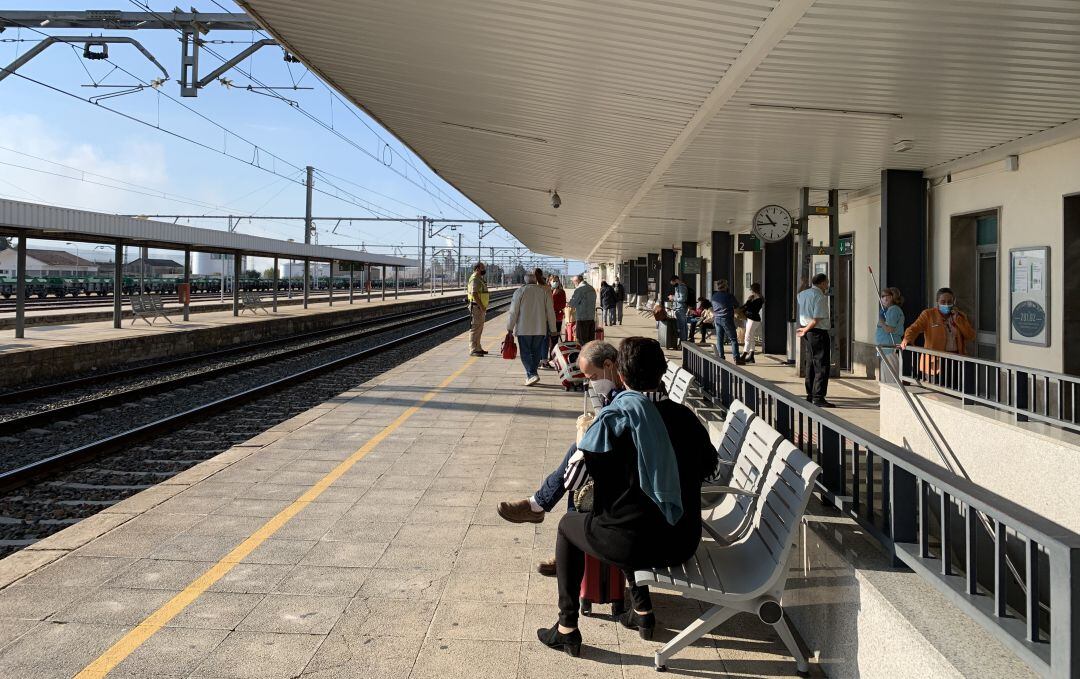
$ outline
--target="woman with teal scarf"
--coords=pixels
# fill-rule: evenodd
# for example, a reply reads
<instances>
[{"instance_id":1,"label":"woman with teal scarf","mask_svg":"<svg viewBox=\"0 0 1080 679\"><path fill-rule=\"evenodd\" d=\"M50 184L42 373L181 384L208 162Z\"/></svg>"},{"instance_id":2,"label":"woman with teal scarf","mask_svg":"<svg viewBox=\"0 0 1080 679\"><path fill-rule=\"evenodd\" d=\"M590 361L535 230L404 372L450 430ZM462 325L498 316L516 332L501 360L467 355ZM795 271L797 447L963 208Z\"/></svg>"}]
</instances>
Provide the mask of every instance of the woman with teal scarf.
<instances>
[{"instance_id":1,"label":"woman with teal scarf","mask_svg":"<svg viewBox=\"0 0 1080 679\"><path fill-rule=\"evenodd\" d=\"M655 624L648 588L634 584L633 570L681 564L694 554L701 539L700 508L700 485L716 466L716 452L705 429L690 409L667 400L653 404L640 392L657 390L666 367L666 357L657 341L641 337L623 339L618 356L618 372L627 389L600 411L579 445L594 483L594 501L591 513L568 512L560 521L556 545L556 573L559 595L559 621L554 627L536 630L542 644L578 656L582 637L577 627L580 585L584 572L584 553L621 568L627 575L631 605L620 620L625 627L638 630L643 638L651 638Z\"/></svg>"}]
</instances>

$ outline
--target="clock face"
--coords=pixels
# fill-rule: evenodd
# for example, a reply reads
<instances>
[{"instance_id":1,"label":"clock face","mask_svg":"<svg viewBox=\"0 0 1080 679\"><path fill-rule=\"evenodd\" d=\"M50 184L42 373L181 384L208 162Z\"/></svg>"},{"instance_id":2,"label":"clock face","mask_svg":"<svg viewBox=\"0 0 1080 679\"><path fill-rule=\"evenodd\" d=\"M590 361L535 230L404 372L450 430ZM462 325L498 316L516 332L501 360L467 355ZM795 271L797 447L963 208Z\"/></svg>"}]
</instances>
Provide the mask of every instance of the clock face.
<instances>
[{"instance_id":1,"label":"clock face","mask_svg":"<svg viewBox=\"0 0 1080 679\"><path fill-rule=\"evenodd\" d=\"M779 205L767 205L756 212L753 222L752 229L762 240L769 242L777 242L788 236L792 227L792 218L788 210Z\"/></svg>"}]
</instances>

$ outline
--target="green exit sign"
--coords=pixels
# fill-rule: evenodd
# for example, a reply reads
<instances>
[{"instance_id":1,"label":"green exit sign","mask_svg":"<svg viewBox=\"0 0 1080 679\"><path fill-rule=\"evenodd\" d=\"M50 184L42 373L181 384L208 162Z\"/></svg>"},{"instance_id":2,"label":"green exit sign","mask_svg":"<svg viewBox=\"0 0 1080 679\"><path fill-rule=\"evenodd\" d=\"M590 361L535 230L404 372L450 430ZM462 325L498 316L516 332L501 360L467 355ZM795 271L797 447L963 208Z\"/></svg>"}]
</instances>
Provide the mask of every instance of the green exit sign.
<instances>
[{"instance_id":1,"label":"green exit sign","mask_svg":"<svg viewBox=\"0 0 1080 679\"><path fill-rule=\"evenodd\" d=\"M839 239L839 255L852 255L854 251L854 236L844 236Z\"/></svg>"}]
</instances>

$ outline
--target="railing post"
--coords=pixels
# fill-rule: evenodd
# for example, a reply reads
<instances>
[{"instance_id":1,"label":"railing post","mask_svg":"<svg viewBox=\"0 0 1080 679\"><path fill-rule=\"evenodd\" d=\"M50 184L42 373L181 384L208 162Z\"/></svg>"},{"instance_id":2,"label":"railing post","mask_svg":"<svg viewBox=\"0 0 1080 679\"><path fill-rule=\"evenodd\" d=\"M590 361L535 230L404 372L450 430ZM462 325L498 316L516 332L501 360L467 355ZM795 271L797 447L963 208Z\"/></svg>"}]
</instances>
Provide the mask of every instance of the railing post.
<instances>
[{"instance_id":1,"label":"railing post","mask_svg":"<svg viewBox=\"0 0 1080 679\"><path fill-rule=\"evenodd\" d=\"M841 441L839 433L824 424L820 424L820 432L819 449L823 483L833 496L841 496L845 493L842 484Z\"/></svg>"},{"instance_id":2,"label":"railing post","mask_svg":"<svg viewBox=\"0 0 1080 679\"><path fill-rule=\"evenodd\" d=\"M970 361L963 361L961 365L962 394L972 396L977 395L977 364ZM965 398L962 401L963 405L972 405L976 401Z\"/></svg>"},{"instance_id":3,"label":"railing post","mask_svg":"<svg viewBox=\"0 0 1080 679\"><path fill-rule=\"evenodd\" d=\"M1049 564L1051 613L1050 644L1051 648L1051 677L1071 677L1080 676L1080 587L1074 586L1074 577L1080 573L1080 548L1064 548L1051 551Z\"/></svg>"},{"instance_id":4,"label":"railing post","mask_svg":"<svg viewBox=\"0 0 1080 679\"><path fill-rule=\"evenodd\" d=\"M789 441L793 440L792 422L793 420L791 406L781 400L776 400L776 422L773 424L776 431Z\"/></svg>"},{"instance_id":5,"label":"railing post","mask_svg":"<svg viewBox=\"0 0 1080 679\"><path fill-rule=\"evenodd\" d=\"M918 483L914 474L894 464L889 463L888 487L884 489L888 494L889 508L889 520L887 527L893 544L888 546L891 550L893 564L897 566L904 565L896 556L895 543L916 543L918 533Z\"/></svg>"},{"instance_id":6,"label":"railing post","mask_svg":"<svg viewBox=\"0 0 1080 679\"><path fill-rule=\"evenodd\" d=\"M749 383L744 383L744 401L749 409L756 412L758 401L758 388Z\"/></svg>"},{"instance_id":7,"label":"railing post","mask_svg":"<svg viewBox=\"0 0 1080 679\"><path fill-rule=\"evenodd\" d=\"M720 381L719 396L721 404L725 407L729 406L732 401L732 388L731 390L732 377L731 373L723 368L722 366L718 366Z\"/></svg>"}]
</instances>

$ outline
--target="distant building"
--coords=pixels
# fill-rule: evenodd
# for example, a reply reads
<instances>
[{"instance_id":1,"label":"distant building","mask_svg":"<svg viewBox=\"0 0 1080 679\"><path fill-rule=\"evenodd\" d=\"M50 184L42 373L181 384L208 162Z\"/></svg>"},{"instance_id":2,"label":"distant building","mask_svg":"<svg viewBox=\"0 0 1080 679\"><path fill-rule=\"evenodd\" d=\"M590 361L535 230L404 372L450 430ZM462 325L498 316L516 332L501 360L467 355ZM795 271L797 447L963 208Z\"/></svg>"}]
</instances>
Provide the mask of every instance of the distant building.
<instances>
[{"instance_id":1,"label":"distant building","mask_svg":"<svg viewBox=\"0 0 1080 679\"><path fill-rule=\"evenodd\" d=\"M148 277L159 277L166 276L183 275L184 271L183 265L173 260L168 259L140 258L127 263L124 268L125 275L132 276L142 274Z\"/></svg>"},{"instance_id":2,"label":"distant building","mask_svg":"<svg viewBox=\"0 0 1080 679\"><path fill-rule=\"evenodd\" d=\"M67 277L97 275L99 264L63 250L52 250L28 248L26 260L26 275L30 277ZM16 277L17 263L17 250L13 248L0 250L0 276L11 278Z\"/></svg>"}]
</instances>

